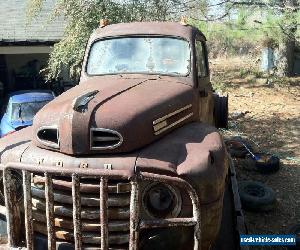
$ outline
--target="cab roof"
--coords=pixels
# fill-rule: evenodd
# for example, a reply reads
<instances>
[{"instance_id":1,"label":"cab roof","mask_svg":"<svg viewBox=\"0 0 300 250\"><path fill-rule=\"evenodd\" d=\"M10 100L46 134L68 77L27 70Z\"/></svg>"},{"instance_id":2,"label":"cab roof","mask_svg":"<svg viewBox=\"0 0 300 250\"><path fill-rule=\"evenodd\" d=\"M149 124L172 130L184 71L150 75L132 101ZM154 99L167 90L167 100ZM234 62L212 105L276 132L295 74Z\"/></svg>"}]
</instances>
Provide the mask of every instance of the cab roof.
<instances>
[{"instance_id":1,"label":"cab roof","mask_svg":"<svg viewBox=\"0 0 300 250\"><path fill-rule=\"evenodd\" d=\"M96 29L94 33L92 38L93 40L99 38L120 36L137 35L161 35L181 37L189 40L193 38L195 34L201 35L205 41L205 37L201 31L194 27L189 25L183 25L178 22L133 22L131 23L125 23L113 24L105 26L106 27Z\"/></svg>"},{"instance_id":2,"label":"cab roof","mask_svg":"<svg viewBox=\"0 0 300 250\"><path fill-rule=\"evenodd\" d=\"M19 103L35 101L43 101L55 99L52 91L44 90L24 90L22 91L18 91L10 93L9 96L10 100L14 103Z\"/></svg>"}]
</instances>

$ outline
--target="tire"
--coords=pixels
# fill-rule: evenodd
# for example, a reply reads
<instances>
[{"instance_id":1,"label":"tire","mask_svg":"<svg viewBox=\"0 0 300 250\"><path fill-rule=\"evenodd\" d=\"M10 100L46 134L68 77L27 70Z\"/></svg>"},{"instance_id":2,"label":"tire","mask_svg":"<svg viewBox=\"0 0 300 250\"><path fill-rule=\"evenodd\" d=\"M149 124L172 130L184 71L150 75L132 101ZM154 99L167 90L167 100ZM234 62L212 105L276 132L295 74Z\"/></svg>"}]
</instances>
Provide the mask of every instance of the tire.
<instances>
[{"instance_id":1,"label":"tire","mask_svg":"<svg viewBox=\"0 0 300 250\"><path fill-rule=\"evenodd\" d=\"M256 153L258 154L254 154L260 158L259 160L255 160L255 165L259 172L266 174L273 173L278 171L280 167L280 159L277 157L273 155L261 153Z\"/></svg>"},{"instance_id":2,"label":"tire","mask_svg":"<svg viewBox=\"0 0 300 250\"><path fill-rule=\"evenodd\" d=\"M235 138L227 140L225 142L228 151L232 157L241 158L245 158L248 153L248 150L246 149L244 145L246 145L252 152L252 147L245 141L241 138Z\"/></svg>"},{"instance_id":3,"label":"tire","mask_svg":"<svg viewBox=\"0 0 300 250\"><path fill-rule=\"evenodd\" d=\"M296 224L292 226L287 230L288 234L295 235L296 235L296 246L290 246L287 248L293 250L300 249L300 224Z\"/></svg>"},{"instance_id":4,"label":"tire","mask_svg":"<svg viewBox=\"0 0 300 250\"><path fill-rule=\"evenodd\" d=\"M263 212L272 210L275 206L276 201L275 192L270 188L259 182L253 181L243 181L239 183L239 192L242 205L242 207L246 210L254 211L259 212Z\"/></svg>"},{"instance_id":5,"label":"tire","mask_svg":"<svg viewBox=\"0 0 300 250\"><path fill-rule=\"evenodd\" d=\"M218 128L223 128L227 129L228 127L228 96L224 96L214 95L214 112L215 126Z\"/></svg>"}]
</instances>

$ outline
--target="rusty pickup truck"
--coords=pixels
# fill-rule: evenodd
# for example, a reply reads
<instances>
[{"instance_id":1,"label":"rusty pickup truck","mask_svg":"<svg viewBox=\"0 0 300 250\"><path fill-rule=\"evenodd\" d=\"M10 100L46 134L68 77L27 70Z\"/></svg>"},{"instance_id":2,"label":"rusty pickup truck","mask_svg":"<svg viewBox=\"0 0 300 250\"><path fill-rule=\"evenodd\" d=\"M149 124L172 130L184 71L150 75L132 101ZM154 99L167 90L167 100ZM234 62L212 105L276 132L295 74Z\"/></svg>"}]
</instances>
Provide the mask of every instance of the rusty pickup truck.
<instances>
[{"instance_id":1,"label":"rusty pickup truck","mask_svg":"<svg viewBox=\"0 0 300 250\"><path fill-rule=\"evenodd\" d=\"M89 40L83 62L81 77L79 85L67 91L45 106L37 113L32 126L13 133L0 140L0 161L3 177L1 202L6 211L8 243L8 248L21 247L28 249L187 249L210 249L216 240L221 224L223 201L228 165L228 156L221 136L216 127L227 127L227 100L217 95L211 86L205 36L196 28L183 23L167 22L105 24L94 31Z\"/></svg>"}]
</instances>

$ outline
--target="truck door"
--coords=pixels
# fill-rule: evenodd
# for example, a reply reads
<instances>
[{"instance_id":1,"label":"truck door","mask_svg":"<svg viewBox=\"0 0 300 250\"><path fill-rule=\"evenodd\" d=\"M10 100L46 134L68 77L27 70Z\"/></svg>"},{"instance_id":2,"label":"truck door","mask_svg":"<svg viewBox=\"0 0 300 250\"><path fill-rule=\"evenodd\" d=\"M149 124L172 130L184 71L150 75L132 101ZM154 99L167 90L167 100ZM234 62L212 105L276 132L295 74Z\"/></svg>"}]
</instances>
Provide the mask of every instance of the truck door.
<instances>
[{"instance_id":1,"label":"truck door","mask_svg":"<svg viewBox=\"0 0 300 250\"><path fill-rule=\"evenodd\" d=\"M199 113L200 121L208 123L212 125L214 124L213 113L213 103L214 105L212 87L210 82L208 62L208 58L206 44L204 40L200 38L196 38L195 43L196 62L197 76L197 87L199 95Z\"/></svg>"}]
</instances>

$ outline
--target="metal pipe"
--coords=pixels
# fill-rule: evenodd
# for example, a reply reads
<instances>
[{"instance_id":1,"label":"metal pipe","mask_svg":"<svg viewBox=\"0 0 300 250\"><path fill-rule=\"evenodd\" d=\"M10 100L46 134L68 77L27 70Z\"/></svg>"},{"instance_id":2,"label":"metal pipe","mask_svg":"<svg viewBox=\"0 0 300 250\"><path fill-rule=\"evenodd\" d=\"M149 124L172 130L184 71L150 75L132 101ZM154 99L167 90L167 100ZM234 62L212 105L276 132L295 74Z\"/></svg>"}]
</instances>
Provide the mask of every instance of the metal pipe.
<instances>
[{"instance_id":1,"label":"metal pipe","mask_svg":"<svg viewBox=\"0 0 300 250\"><path fill-rule=\"evenodd\" d=\"M20 210L18 204L17 206L16 190L16 186L14 181L12 177L12 171L9 169L4 169L3 173L5 200L6 212L7 225L8 239L8 245L13 248L18 246L18 245L20 238L20 229L21 225Z\"/></svg>"},{"instance_id":2,"label":"metal pipe","mask_svg":"<svg viewBox=\"0 0 300 250\"><path fill-rule=\"evenodd\" d=\"M131 185L132 185L130 203L130 232L129 249L132 250L137 250L138 248L139 228L139 188L138 183L136 180L132 180Z\"/></svg>"},{"instance_id":3,"label":"metal pipe","mask_svg":"<svg viewBox=\"0 0 300 250\"><path fill-rule=\"evenodd\" d=\"M196 224L196 220L195 222L194 218L167 218L167 219L160 220L162 219L150 220L142 220L140 223L140 229L158 228L163 227L186 227L195 226Z\"/></svg>"},{"instance_id":4,"label":"metal pipe","mask_svg":"<svg viewBox=\"0 0 300 250\"><path fill-rule=\"evenodd\" d=\"M42 170L40 165L33 165L21 163L9 163L4 167L7 169L12 168L10 169L21 170L26 170L33 173L42 173L40 172L46 173L48 172L54 175L59 176L69 176L71 177L73 173L75 173L79 176L93 177L98 176L106 177L112 179L128 179L135 175L134 174L133 170L113 170L109 171L102 169L93 169L89 168L85 169L75 168L61 168L50 166L42 166Z\"/></svg>"},{"instance_id":5,"label":"metal pipe","mask_svg":"<svg viewBox=\"0 0 300 250\"><path fill-rule=\"evenodd\" d=\"M101 176L100 183L100 218L101 238L101 250L107 250L108 248L108 215L107 210L108 212L108 186L107 179L102 177Z\"/></svg>"},{"instance_id":6,"label":"metal pipe","mask_svg":"<svg viewBox=\"0 0 300 250\"><path fill-rule=\"evenodd\" d=\"M25 218L26 246L28 250L32 250L33 248L33 227L32 208L32 203L31 198L32 200L31 191L31 175L28 171L24 170L22 171L23 179L23 183L24 203L24 212Z\"/></svg>"},{"instance_id":7,"label":"metal pipe","mask_svg":"<svg viewBox=\"0 0 300 250\"><path fill-rule=\"evenodd\" d=\"M54 227L54 201L53 194L52 179L52 175L48 173L45 173L45 188L46 208L46 217L47 221L48 241L48 249L51 250L55 250L56 248L55 225Z\"/></svg>"},{"instance_id":8,"label":"metal pipe","mask_svg":"<svg viewBox=\"0 0 300 250\"><path fill-rule=\"evenodd\" d=\"M73 217L74 235L75 249L78 250L80 250L82 245L82 241L81 214L81 207L80 188L80 179L78 175L76 174L72 174L72 190L73 210Z\"/></svg>"}]
</instances>

